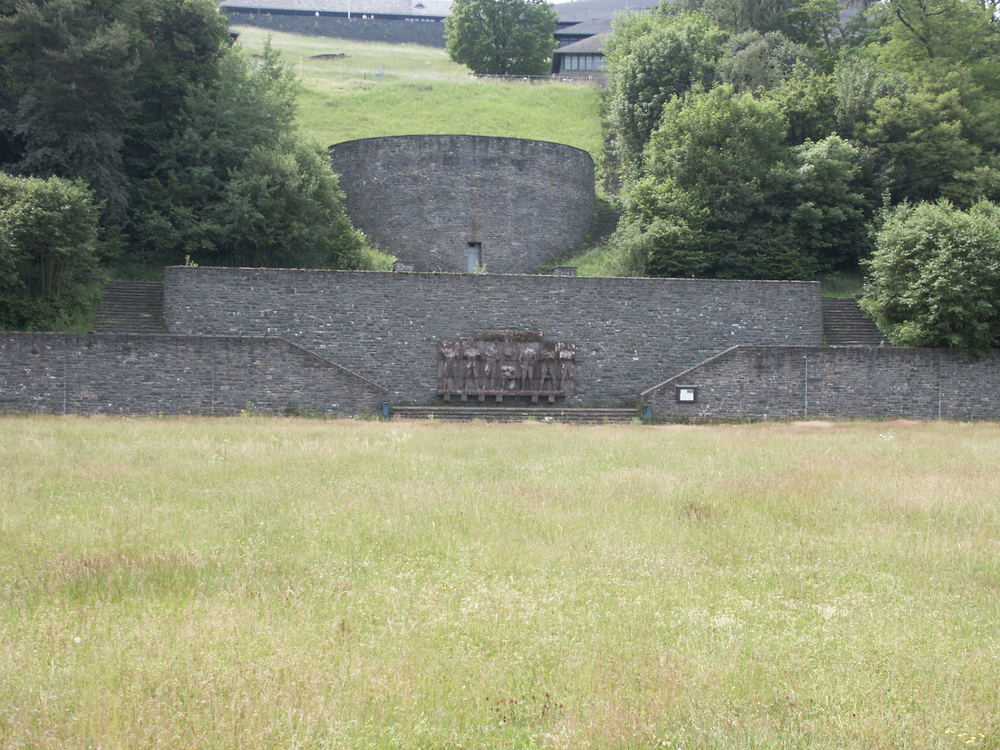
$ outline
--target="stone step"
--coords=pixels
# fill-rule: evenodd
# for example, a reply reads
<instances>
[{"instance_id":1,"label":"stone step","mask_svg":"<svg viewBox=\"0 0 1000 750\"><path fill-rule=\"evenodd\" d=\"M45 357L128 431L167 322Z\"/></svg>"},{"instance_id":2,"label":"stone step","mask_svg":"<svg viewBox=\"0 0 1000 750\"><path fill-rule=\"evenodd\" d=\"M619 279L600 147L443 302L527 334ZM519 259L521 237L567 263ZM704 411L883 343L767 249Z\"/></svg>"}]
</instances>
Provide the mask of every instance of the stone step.
<instances>
[{"instance_id":1,"label":"stone step","mask_svg":"<svg viewBox=\"0 0 1000 750\"><path fill-rule=\"evenodd\" d=\"M101 306L91 330L97 332L163 332L165 329L163 321L163 282L105 281Z\"/></svg>"},{"instance_id":2,"label":"stone step","mask_svg":"<svg viewBox=\"0 0 1000 750\"><path fill-rule=\"evenodd\" d=\"M823 334L826 345L849 346L881 346L888 345L884 337L875 325L873 320L858 305L854 298L823 298L821 302L823 318Z\"/></svg>"},{"instance_id":3,"label":"stone step","mask_svg":"<svg viewBox=\"0 0 1000 750\"><path fill-rule=\"evenodd\" d=\"M522 407L448 406L420 406L392 405L391 410L392 419L436 419L460 421L468 421L477 420L499 422L515 422L532 421L603 424L607 423L628 424L638 421L639 413L635 408L554 407L550 406Z\"/></svg>"}]
</instances>

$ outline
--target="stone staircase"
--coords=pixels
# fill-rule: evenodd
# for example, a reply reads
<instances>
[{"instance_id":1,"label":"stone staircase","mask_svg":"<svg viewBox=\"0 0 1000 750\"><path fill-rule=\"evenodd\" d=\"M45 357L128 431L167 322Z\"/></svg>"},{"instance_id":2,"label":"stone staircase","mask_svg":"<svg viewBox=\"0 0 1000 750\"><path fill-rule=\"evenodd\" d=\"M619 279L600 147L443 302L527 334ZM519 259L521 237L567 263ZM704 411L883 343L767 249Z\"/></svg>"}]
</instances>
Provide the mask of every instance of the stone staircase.
<instances>
[{"instance_id":1,"label":"stone staircase","mask_svg":"<svg viewBox=\"0 0 1000 750\"><path fill-rule=\"evenodd\" d=\"M163 319L163 282L107 281L104 286L103 295L100 308L92 328L93 332L161 333L165 331Z\"/></svg>"},{"instance_id":2,"label":"stone staircase","mask_svg":"<svg viewBox=\"0 0 1000 750\"><path fill-rule=\"evenodd\" d=\"M854 298L822 298L823 330L824 342L829 346L876 346L887 345L885 339L872 320L858 305Z\"/></svg>"},{"instance_id":3,"label":"stone staircase","mask_svg":"<svg viewBox=\"0 0 1000 750\"><path fill-rule=\"evenodd\" d=\"M639 418L639 412L634 408L545 407L489 406L400 406L392 405L391 410L392 419L435 419L459 421L523 422L525 421L602 424L608 423L621 424L631 424Z\"/></svg>"},{"instance_id":4,"label":"stone staircase","mask_svg":"<svg viewBox=\"0 0 1000 750\"><path fill-rule=\"evenodd\" d=\"M621 218L621 211L608 204L601 204L598 208L596 218L592 228L590 239L588 245L595 246L609 237L614 233Z\"/></svg>"}]
</instances>

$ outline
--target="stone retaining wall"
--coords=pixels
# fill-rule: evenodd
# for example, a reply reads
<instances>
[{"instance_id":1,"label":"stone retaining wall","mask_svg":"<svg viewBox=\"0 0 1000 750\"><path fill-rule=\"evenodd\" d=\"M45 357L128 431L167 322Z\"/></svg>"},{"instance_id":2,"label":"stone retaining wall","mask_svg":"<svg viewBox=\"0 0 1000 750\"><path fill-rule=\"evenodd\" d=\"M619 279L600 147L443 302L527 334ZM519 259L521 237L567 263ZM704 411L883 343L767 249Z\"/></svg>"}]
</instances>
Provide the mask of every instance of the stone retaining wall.
<instances>
[{"instance_id":1,"label":"stone retaining wall","mask_svg":"<svg viewBox=\"0 0 1000 750\"><path fill-rule=\"evenodd\" d=\"M821 418L1000 419L1000 352L973 361L951 350L899 348L839 347L777 347L737 346L642 393L642 402L652 407L654 418L662 420L713 420L791 418ZM677 401L677 388L688 385L696 390L696 401L688 404Z\"/></svg>"},{"instance_id":2,"label":"stone retaining wall","mask_svg":"<svg viewBox=\"0 0 1000 750\"><path fill-rule=\"evenodd\" d=\"M135 414L181 414L232 415L248 408L267 414L310 412L346 416L376 412L385 397L383 388L280 338L197 337L161 335L0 333L0 412L14 413Z\"/></svg>"},{"instance_id":3,"label":"stone retaining wall","mask_svg":"<svg viewBox=\"0 0 1000 750\"><path fill-rule=\"evenodd\" d=\"M433 401L437 392L437 341L471 337L480 330L509 329L540 331L546 341L576 344L576 394L567 404L613 406L636 403L639 390L668 374L682 371L735 344L819 345L822 334L819 283L412 273L400 273L171 267L165 272L164 319L168 330L175 334L282 336L389 389L394 402L421 404Z\"/></svg>"},{"instance_id":4,"label":"stone retaining wall","mask_svg":"<svg viewBox=\"0 0 1000 750\"><path fill-rule=\"evenodd\" d=\"M331 162L346 196L345 207L354 224L379 245L418 271L467 272L469 242L481 245L481 264L491 273L529 273L556 256L568 253L585 240L590 232L594 206L594 165L588 152L561 144L511 138L457 135L419 135L375 138L344 142L330 147Z\"/></svg>"}]
</instances>

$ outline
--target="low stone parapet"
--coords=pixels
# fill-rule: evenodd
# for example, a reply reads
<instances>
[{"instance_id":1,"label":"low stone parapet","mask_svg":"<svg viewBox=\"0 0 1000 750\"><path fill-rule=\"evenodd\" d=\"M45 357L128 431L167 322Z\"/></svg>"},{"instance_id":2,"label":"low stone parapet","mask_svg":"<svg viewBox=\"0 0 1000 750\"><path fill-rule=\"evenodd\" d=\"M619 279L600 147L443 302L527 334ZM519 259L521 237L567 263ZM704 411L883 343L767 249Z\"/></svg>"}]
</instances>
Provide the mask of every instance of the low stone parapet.
<instances>
[{"instance_id":1,"label":"low stone parapet","mask_svg":"<svg viewBox=\"0 0 1000 750\"><path fill-rule=\"evenodd\" d=\"M954 350L883 347L735 346L641 393L640 400L654 419L666 421L688 420L697 421L756 419L871 419L894 418L919 419L1000 419L1000 352L974 359Z\"/></svg>"},{"instance_id":2,"label":"low stone parapet","mask_svg":"<svg viewBox=\"0 0 1000 750\"><path fill-rule=\"evenodd\" d=\"M377 412L387 393L381 386L279 337L158 335L152 334L96 334L0 333L0 413L106 414L178 414L229 415L247 411L265 414L314 414L350 416Z\"/></svg>"}]
</instances>

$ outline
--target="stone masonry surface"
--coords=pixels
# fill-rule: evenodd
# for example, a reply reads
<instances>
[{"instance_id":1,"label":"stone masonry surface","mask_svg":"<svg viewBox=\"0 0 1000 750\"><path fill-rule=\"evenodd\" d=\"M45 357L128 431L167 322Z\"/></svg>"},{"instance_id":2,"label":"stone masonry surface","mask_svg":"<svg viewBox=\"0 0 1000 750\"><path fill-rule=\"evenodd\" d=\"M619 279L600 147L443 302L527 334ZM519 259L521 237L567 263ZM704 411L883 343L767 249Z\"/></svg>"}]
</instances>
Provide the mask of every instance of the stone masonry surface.
<instances>
[{"instance_id":1,"label":"stone masonry surface","mask_svg":"<svg viewBox=\"0 0 1000 750\"><path fill-rule=\"evenodd\" d=\"M282 336L387 388L394 402L419 404L433 401L437 390L437 340L467 337L482 329L539 330L547 341L575 343L577 393L566 404L617 406L636 402L639 391L737 344L820 345L822 332L818 282L781 282L368 272L169 267L165 272L164 317L168 331L175 334L225 336Z\"/></svg>"},{"instance_id":2,"label":"stone masonry surface","mask_svg":"<svg viewBox=\"0 0 1000 750\"><path fill-rule=\"evenodd\" d=\"M737 346L642 393L643 403L652 406L655 419L719 420L781 418L831 418L1000 419L1000 352L972 360L955 351L936 349L857 347L779 347ZM676 386L696 386L696 403L677 403Z\"/></svg>"},{"instance_id":3,"label":"stone masonry surface","mask_svg":"<svg viewBox=\"0 0 1000 750\"><path fill-rule=\"evenodd\" d=\"M589 235L594 207L594 164L588 152L562 144L510 138L456 135L421 135L374 138L344 142L330 147L331 162L346 196L346 209L354 224L376 243L419 271L468 271L466 255L469 243L481 243L483 264L490 273L526 273L575 248Z\"/></svg>"},{"instance_id":4,"label":"stone masonry surface","mask_svg":"<svg viewBox=\"0 0 1000 750\"><path fill-rule=\"evenodd\" d=\"M232 415L250 406L262 413L285 413L296 410L346 416L375 412L385 397L383 389L280 338L189 337L165 335L0 333L0 412L72 413L79 414L181 414Z\"/></svg>"}]
</instances>

